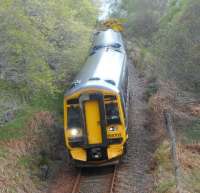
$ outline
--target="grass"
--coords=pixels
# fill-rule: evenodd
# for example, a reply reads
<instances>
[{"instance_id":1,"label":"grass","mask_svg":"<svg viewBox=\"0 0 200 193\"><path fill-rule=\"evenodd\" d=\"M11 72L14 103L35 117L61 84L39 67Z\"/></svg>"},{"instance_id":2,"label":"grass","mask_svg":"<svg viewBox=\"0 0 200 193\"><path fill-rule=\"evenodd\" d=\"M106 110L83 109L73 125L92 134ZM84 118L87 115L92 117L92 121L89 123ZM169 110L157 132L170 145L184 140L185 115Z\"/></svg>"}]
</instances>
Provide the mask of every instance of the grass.
<instances>
[{"instance_id":1,"label":"grass","mask_svg":"<svg viewBox=\"0 0 200 193\"><path fill-rule=\"evenodd\" d=\"M144 95L147 100L152 96L155 95L155 92L156 94L159 88L159 86L157 82L153 82L149 84L148 85L145 91Z\"/></svg>"},{"instance_id":2,"label":"grass","mask_svg":"<svg viewBox=\"0 0 200 193\"><path fill-rule=\"evenodd\" d=\"M200 142L200 120L195 121L191 122L191 124L184 128L183 129L183 135L186 143L190 143L194 141Z\"/></svg>"},{"instance_id":3,"label":"grass","mask_svg":"<svg viewBox=\"0 0 200 193\"><path fill-rule=\"evenodd\" d=\"M52 108L52 102L55 106L58 102L48 99L45 104L44 102L35 100L31 105L27 105L18 113L14 120L1 127L0 130L0 174L6 182L9 182L9 184L3 184L0 188L0 192L5 193L7 192L12 193L22 192L23 190L26 192L36 192L40 188L45 188L47 181L44 182L40 180L41 172L40 165L47 164L49 157L41 156L39 152L40 152L42 147L48 149L50 141L47 140L48 136L44 139L43 138L46 134L48 128L44 128L40 129L40 125L46 120L46 114L51 114L51 110L47 110ZM29 122L33 120L39 128L31 128L31 124L29 127ZM45 112L44 117L37 117L36 115L43 113L40 112ZM27 145L26 136L29 138L29 134L31 139ZM59 109L59 105L55 110ZM29 132L31 129L32 133ZM31 147L28 146L31 145Z\"/></svg>"},{"instance_id":4,"label":"grass","mask_svg":"<svg viewBox=\"0 0 200 193\"><path fill-rule=\"evenodd\" d=\"M56 95L58 96L52 96L42 95L35 97L29 105L24 105L22 109L16 113L16 117L13 120L1 127L0 128L0 141L5 141L15 139L19 139L23 138L26 134L27 130L26 125L28 120L30 120L33 115L37 112L44 111L53 111L62 112L62 105L61 94Z\"/></svg>"},{"instance_id":5,"label":"grass","mask_svg":"<svg viewBox=\"0 0 200 193\"><path fill-rule=\"evenodd\" d=\"M191 175L187 176L186 181L188 185L188 186L192 191L193 189L195 193L200 193L200 182L199 184L200 180L200 169L195 168L195 169L192 170Z\"/></svg>"},{"instance_id":6,"label":"grass","mask_svg":"<svg viewBox=\"0 0 200 193\"><path fill-rule=\"evenodd\" d=\"M30 167L30 166L33 161L33 157L29 155L23 155L25 156L21 156L18 160L18 165L21 166L25 167L26 168Z\"/></svg>"},{"instance_id":7,"label":"grass","mask_svg":"<svg viewBox=\"0 0 200 193\"><path fill-rule=\"evenodd\" d=\"M180 156L181 171L181 175L182 187L189 192L200 193L200 155L198 151L193 151L195 150L195 146L194 149L186 149L188 148L182 149Z\"/></svg>"},{"instance_id":8,"label":"grass","mask_svg":"<svg viewBox=\"0 0 200 193\"><path fill-rule=\"evenodd\" d=\"M157 186L156 191L156 192L161 193L167 193L171 191L173 187L174 189L175 185L175 181L171 179L163 181Z\"/></svg>"},{"instance_id":9,"label":"grass","mask_svg":"<svg viewBox=\"0 0 200 193\"><path fill-rule=\"evenodd\" d=\"M170 6L169 9L168 13L161 19L160 24L163 27L169 24L173 24L173 22L176 22L180 17L185 10L188 4L187 0L184 0L180 1L180 3L178 7L176 4L177 1L175 0L176 1L172 1Z\"/></svg>"},{"instance_id":10,"label":"grass","mask_svg":"<svg viewBox=\"0 0 200 193\"><path fill-rule=\"evenodd\" d=\"M0 158L6 158L7 154L8 154L8 150L3 146L0 146Z\"/></svg>"},{"instance_id":11,"label":"grass","mask_svg":"<svg viewBox=\"0 0 200 193\"><path fill-rule=\"evenodd\" d=\"M23 116L19 118L17 118L10 123L0 129L0 139L1 141L13 139L19 139L23 137L25 133L23 129L22 129L26 120L27 116L23 115L25 116Z\"/></svg>"},{"instance_id":12,"label":"grass","mask_svg":"<svg viewBox=\"0 0 200 193\"><path fill-rule=\"evenodd\" d=\"M174 173L173 168L171 157L170 146L170 144L168 140L165 140L158 148L154 156L157 163L157 168L155 172L156 180L157 182L155 186L155 193L172 193L175 187L175 179L173 173Z\"/></svg>"},{"instance_id":13,"label":"grass","mask_svg":"<svg viewBox=\"0 0 200 193\"><path fill-rule=\"evenodd\" d=\"M171 158L170 145L168 141L164 141L159 147L156 152L155 154L155 158L159 165L160 166L168 170L171 170L172 168L171 162Z\"/></svg>"},{"instance_id":14,"label":"grass","mask_svg":"<svg viewBox=\"0 0 200 193\"><path fill-rule=\"evenodd\" d=\"M148 101L150 97L154 96L157 92L159 88L159 85L155 77L151 76L153 77L149 77L147 81L146 90L145 88L144 98Z\"/></svg>"},{"instance_id":15,"label":"grass","mask_svg":"<svg viewBox=\"0 0 200 193\"><path fill-rule=\"evenodd\" d=\"M41 171L40 166L44 164L50 164L51 161L49 157L40 155L39 151L40 152L42 148L46 151L49 151L49 143L47 134L51 135L50 134L50 128L48 128L48 115L54 114L51 112L61 112L61 102L57 102L60 100L60 95L56 97L46 96L42 95L38 96L32 100L31 104L24 105L21 110L16 113L16 117L11 121L0 128L0 176L2 176L6 183L1 185L0 181L0 192L4 193L33 192L38 192L39 188L43 189L47 186L47 181L41 181L41 177L42 175ZM32 121L35 122L35 126L39 128L33 128L28 124ZM43 122L47 124L47 128L43 128ZM30 138L29 143L25 140ZM41 114L44 117L40 117Z\"/></svg>"},{"instance_id":16,"label":"grass","mask_svg":"<svg viewBox=\"0 0 200 193\"><path fill-rule=\"evenodd\" d=\"M33 108L29 107L25 107L24 109L17 113L17 117L16 115L15 119L8 123L4 126L0 128L0 141L2 141L14 139L19 139L24 137L25 133L25 125L28 119L33 115L36 110Z\"/></svg>"}]
</instances>

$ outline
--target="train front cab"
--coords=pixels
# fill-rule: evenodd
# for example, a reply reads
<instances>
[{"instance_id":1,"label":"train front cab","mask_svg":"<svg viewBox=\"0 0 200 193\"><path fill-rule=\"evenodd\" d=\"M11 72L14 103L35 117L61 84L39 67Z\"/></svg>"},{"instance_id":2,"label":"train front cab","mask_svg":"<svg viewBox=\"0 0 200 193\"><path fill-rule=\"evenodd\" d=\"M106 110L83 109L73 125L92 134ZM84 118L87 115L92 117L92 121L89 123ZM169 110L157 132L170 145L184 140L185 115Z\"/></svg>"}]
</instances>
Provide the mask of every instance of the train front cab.
<instances>
[{"instance_id":1,"label":"train front cab","mask_svg":"<svg viewBox=\"0 0 200 193\"><path fill-rule=\"evenodd\" d=\"M106 165L110 163L116 163L123 154L126 142L128 138L126 128L126 122L125 105L119 94L117 93L99 90L86 90L86 91L74 94L71 96L66 96L64 103L64 118L65 136L67 148L70 155L77 165L84 166L95 166Z\"/></svg>"}]
</instances>

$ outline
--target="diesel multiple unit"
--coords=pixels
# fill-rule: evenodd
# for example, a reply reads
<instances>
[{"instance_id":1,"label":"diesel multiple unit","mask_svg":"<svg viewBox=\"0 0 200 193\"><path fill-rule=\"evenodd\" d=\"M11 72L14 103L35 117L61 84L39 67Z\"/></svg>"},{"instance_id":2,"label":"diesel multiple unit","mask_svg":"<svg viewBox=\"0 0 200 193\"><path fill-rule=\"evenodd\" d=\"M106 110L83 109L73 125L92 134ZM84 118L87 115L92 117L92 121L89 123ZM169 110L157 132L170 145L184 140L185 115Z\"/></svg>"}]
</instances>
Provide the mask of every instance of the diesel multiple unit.
<instances>
[{"instance_id":1,"label":"diesel multiple unit","mask_svg":"<svg viewBox=\"0 0 200 193\"><path fill-rule=\"evenodd\" d=\"M64 100L64 129L67 149L72 160L79 166L99 166L117 163L122 155L124 154L128 137L127 132L127 126L128 85L128 79L127 58L121 34L110 29L109 30L97 32L94 37L94 42L86 63L74 80L69 90L65 93Z\"/></svg>"}]
</instances>

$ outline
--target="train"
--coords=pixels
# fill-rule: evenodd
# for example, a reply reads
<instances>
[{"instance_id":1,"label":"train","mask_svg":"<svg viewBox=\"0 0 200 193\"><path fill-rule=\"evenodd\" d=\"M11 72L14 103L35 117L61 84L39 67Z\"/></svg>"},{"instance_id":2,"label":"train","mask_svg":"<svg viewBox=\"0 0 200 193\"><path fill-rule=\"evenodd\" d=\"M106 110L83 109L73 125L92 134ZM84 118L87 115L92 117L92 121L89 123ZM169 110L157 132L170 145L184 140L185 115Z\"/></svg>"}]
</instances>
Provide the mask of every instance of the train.
<instances>
[{"instance_id":1,"label":"train","mask_svg":"<svg viewBox=\"0 0 200 193\"><path fill-rule=\"evenodd\" d=\"M71 160L76 166L83 167L113 165L119 163L126 151L126 146L128 138L128 106L129 100L128 77L128 68L127 55L121 33L110 29L99 31L95 33L92 46L85 64L73 81L70 87L64 94L64 131L66 144L66 148L69 154Z\"/></svg>"}]
</instances>

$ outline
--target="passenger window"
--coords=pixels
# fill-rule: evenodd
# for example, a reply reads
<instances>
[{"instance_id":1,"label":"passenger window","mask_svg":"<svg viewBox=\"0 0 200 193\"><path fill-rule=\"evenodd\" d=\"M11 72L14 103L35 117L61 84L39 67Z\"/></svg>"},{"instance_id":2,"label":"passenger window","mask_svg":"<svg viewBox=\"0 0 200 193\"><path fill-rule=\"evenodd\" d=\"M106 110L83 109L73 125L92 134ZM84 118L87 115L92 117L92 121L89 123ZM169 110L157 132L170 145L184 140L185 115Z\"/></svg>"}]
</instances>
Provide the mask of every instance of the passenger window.
<instances>
[{"instance_id":1,"label":"passenger window","mask_svg":"<svg viewBox=\"0 0 200 193\"><path fill-rule=\"evenodd\" d=\"M117 103L110 103L105 105L106 111L106 117L107 123L108 125L113 124L120 124L120 120L118 107Z\"/></svg>"},{"instance_id":2,"label":"passenger window","mask_svg":"<svg viewBox=\"0 0 200 193\"><path fill-rule=\"evenodd\" d=\"M82 128L82 120L81 111L80 107L72 107L74 106L68 108L68 128Z\"/></svg>"}]
</instances>

